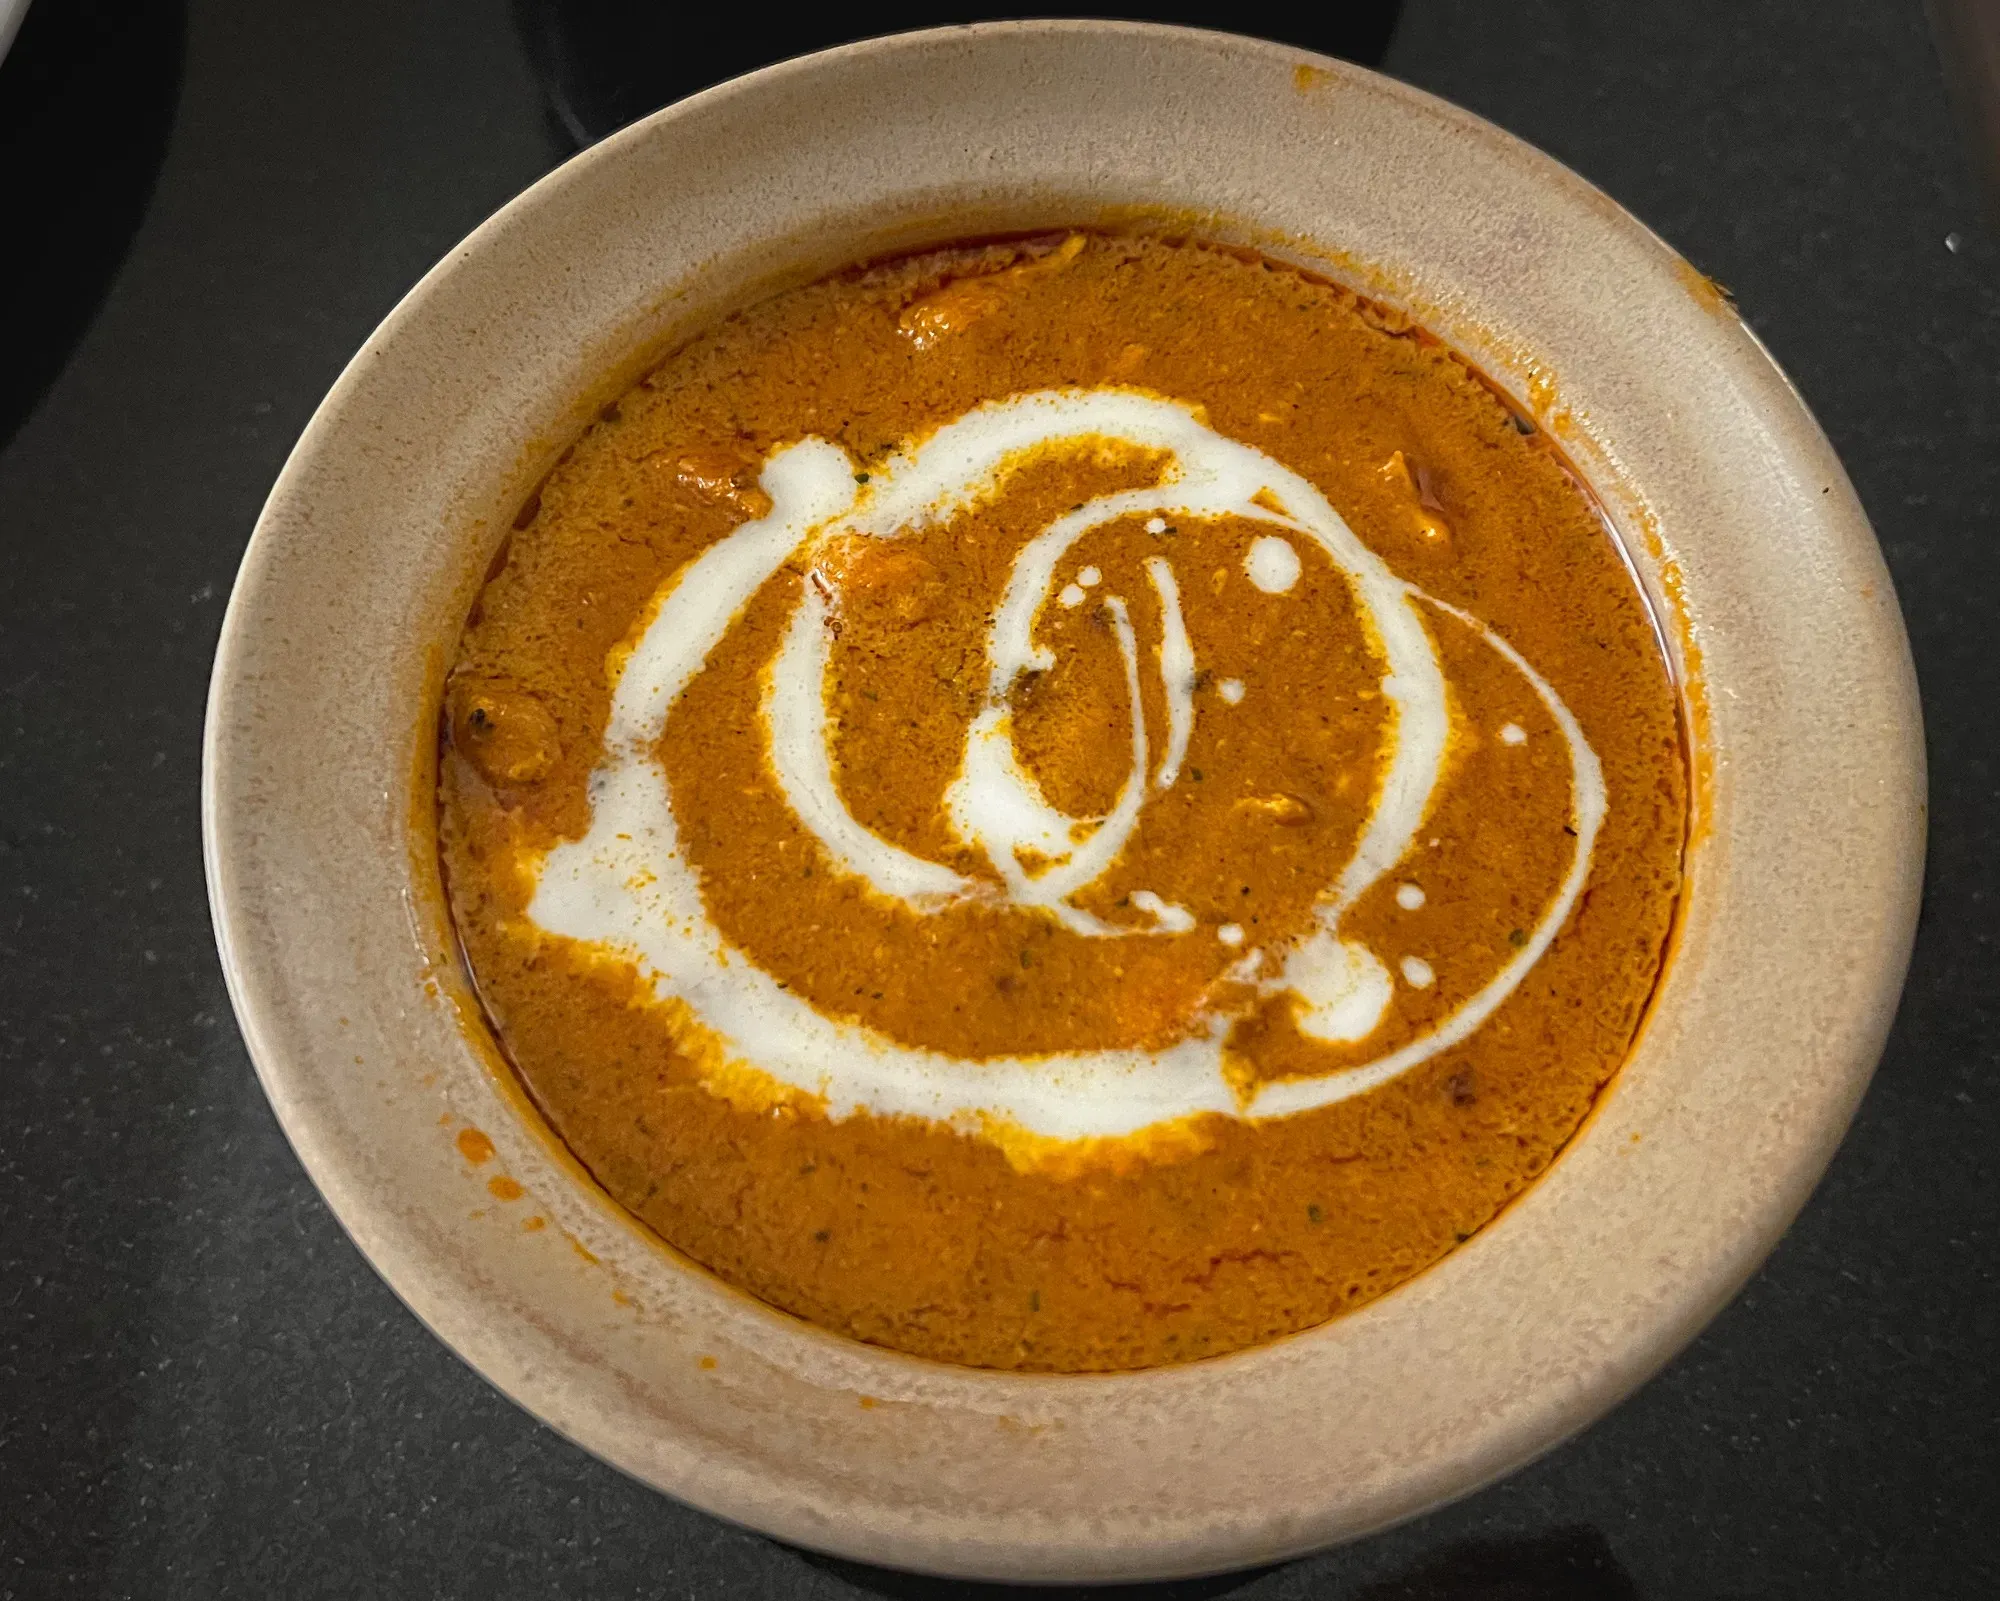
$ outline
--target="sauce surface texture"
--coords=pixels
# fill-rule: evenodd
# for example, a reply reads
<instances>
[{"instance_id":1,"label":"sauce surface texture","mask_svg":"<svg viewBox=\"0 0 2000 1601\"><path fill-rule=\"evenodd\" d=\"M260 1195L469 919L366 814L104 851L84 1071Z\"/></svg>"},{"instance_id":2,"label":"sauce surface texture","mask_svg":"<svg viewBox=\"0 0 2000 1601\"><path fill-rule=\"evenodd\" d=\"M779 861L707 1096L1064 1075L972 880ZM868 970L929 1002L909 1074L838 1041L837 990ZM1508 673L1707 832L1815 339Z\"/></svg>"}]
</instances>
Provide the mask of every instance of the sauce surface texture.
<instances>
[{"instance_id":1,"label":"sauce surface texture","mask_svg":"<svg viewBox=\"0 0 2000 1601\"><path fill-rule=\"evenodd\" d=\"M1101 1372L1211 1356L1311 1326L1390 1290L1471 1236L1552 1162L1627 1053L1657 977L1679 889L1687 789L1674 692L1645 605L1608 532L1556 453L1434 338L1346 291L1244 252L1140 236L1074 234L950 249L856 269L763 302L689 343L600 418L532 499L471 613L447 690L440 774L441 849L458 930L496 1032L555 1128L611 1194L685 1254L767 1302L840 1332L930 1358L1003 1368Z\"/></svg>"}]
</instances>

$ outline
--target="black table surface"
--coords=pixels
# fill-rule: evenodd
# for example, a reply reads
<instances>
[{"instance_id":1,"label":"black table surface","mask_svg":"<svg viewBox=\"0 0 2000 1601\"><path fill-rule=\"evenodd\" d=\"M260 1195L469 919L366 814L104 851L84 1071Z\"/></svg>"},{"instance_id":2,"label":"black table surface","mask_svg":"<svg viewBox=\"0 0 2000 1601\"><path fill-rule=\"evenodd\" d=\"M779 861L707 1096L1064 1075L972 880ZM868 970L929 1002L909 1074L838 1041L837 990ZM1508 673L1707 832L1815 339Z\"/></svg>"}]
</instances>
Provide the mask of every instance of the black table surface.
<instances>
[{"instance_id":1,"label":"black table surface","mask_svg":"<svg viewBox=\"0 0 2000 1601\"><path fill-rule=\"evenodd\" d=\"M197 775L206 672L233 571L267 488L317 401L370 328L453 241L565 154L503 0L193 0L135 65L170 84L151 155L118 130L152 101L111 84L72 90L65 144L42 140L36 161L96 151L74 179L87 199L137 173L132 233L0 461L0 1595L948 1596L988 1591L807 1556L678 1506L587 1457L502 1399L415 1323L349 1244L286 1146L249 1070L212 950L197 836ZM1919 8L1880 0L1721 0L1675 6L1601 0L1410 0L1384 67L1484 114L1576 166L1723 283L1814 407L1857 483L1898 582L1925 691L1933 799L1929 879L1912 978L1880 1073L1826 1180L1764 1271L1672 1367L1584 1435L1489 1491L1356 1546L1252 1575L1163 1586L1170 1597L1931 1597L2000 1595L1996 1021L1996 498L2000 496L2000 277ZM0 224L0 254L62 249L60 230L22 234ZM60 334L53 311L6 303L14 334Z\"/></svg>"}]
</instances>

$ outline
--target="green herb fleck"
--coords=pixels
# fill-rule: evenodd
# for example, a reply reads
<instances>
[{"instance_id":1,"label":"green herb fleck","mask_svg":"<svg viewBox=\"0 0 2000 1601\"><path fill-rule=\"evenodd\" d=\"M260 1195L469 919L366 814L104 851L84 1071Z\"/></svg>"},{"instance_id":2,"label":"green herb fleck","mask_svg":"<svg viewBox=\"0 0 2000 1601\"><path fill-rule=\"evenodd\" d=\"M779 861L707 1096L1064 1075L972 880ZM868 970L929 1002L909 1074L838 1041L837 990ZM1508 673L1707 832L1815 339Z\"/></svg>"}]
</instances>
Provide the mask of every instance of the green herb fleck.
<instances>
[{"instance_id":1,"label":"green herb fleck","mask_svg":"<svg viewBox=\"0 0 2000 1601\"><path fill-rule=\"evenodd\" d=\"M1517 949L1524 947L1529 940L1526 934L1520 927L1510 930L1508 937L1509 944Z\"/></svg>"},{"instance_id":2,"label":"green herb fleck","mask_svg":"<svg viewBox=\"0 0 2000 1601\"><path fill-rule=\"evenodd\" d=\"M1324 1221L1323 1211L1318 1203L1310 1203L1306 1209L1309 1222L1316 1225Z\"/></svg>"}]
</instances>

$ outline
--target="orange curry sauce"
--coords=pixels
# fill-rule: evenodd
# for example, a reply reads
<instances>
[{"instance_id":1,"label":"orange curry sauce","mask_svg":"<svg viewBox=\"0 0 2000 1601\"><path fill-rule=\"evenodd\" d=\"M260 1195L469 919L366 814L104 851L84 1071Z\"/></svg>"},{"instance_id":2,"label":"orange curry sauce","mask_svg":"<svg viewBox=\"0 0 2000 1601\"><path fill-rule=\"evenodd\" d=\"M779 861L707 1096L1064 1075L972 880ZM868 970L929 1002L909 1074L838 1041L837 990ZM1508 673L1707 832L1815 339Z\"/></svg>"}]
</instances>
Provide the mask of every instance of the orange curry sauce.
<instances>
[{"instance_id":1,"label":"orange curry sauce","mask_svg":"<svg viewBox=\"0 0 2000 1601\"><path fill-rule=\"evenodd\" d=\"M683 1253L767 1302L839 1332L927 1357L992 1368L1123 1370L1214 1355L1309 1327L1391 1290L1477 1231L1553 1162L1627 1052L1658 973L1679 886L1687 790L1674 691L1643 600L1592 505L1547 443L1437 341L1352 293L1244 252L1138 236L1087 234L946 249L851 270L758 304L678 350L589 429L540 490L471 612L447 691L439 797L443 861L462 944L502 1043L556 1129L610 1193ZM586 833L616 675L659 601L693 559L771 507L758 476L773 449L815 435L847 451L858 479L982 404L1036 391L1109 388L1166 398L1308 479L1390 571L1502 636L1562 698L1601 764L1607 804L1583 891L1551 947L1471 1037L1363 1094L1284 1118L1211 1114L1085 1146L830 1106L808 1093L752 1094L688 1043L688 1012L619 951L550 934L527 911L545 853ZM1166 621L1147 558L1169 556L1195 662L1193 727L1176 781L1154 793L1118 861L1073 899L1090 916L1126 924L1142 888L1186 909L1193 929L1094 939L996 892L938 912L888 900L838 867L774 777L759 696L804 584L820 584L834 606L826 685L832 768L852 818L902 849L997 889L995 866L954 830L945 800L987 687L987 630L1015 557L1053 519L1094 497L1154 482L1161 464L1143 449L1067 446L1026 458L984 502L891 539L841 536L758 587L673 708L654 754L708 916L733 951L824 1015L951 1059L1170 1045L1202 1026L1226 1029L1228 1071L1240 1090L1352 1068L1425 1036L1521 950L1569 862L1572 773L1548 707L1471 625L1436 607L1423 614L1450 689L1450 747L1412 849L1344 913L1339 931L1379 953L1395 993L1365 1038L1329 1042L1300 1028L1294 998L1243 976L1243 953L1296 946L1367 825L1395 730L1381 663L1341 569L1311 548L1285 594L1250 581L1244 552L1266 528L1241 518L1117 518L1084 534L1054 580L1082 598L1044 604L1034 627L1057 665L1020 683L1011 706L1017 757L1052 805L1082 818L1112 811L1130 760L1128 680L1103 596L1123 595L1144 662L1140 702L1156 751L1170 712L1157 663Z\"/></svg>"}]
</instances>

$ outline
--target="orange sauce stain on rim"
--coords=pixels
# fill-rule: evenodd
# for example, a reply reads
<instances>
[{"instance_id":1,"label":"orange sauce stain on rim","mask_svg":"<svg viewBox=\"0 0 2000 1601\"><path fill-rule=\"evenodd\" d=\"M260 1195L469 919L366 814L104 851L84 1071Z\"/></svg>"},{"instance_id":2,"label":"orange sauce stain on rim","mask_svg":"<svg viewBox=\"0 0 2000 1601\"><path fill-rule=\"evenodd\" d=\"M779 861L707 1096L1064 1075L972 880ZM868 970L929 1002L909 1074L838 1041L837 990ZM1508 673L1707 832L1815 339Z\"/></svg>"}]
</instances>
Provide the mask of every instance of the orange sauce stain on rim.
<instances>
[{"instance_id":1,"label":"orange sauce stain on rim","mask_svg":"<svg viewBox=\"0 0 2000 1601\"><path fill-rule=\"evenodd\" d=\"M1684 257L1674 255L1672 269L1677 280L1695 302L1704 310L1716 315L1724 315L1734 318L1738 315L1733 295L1724 285L1703 273Z\"/></svg>"}]
</instances>

